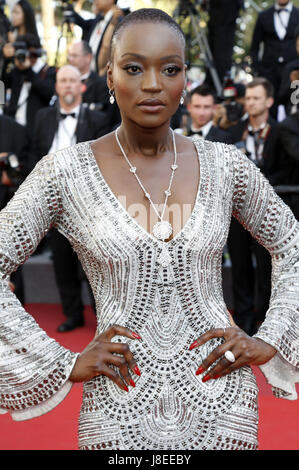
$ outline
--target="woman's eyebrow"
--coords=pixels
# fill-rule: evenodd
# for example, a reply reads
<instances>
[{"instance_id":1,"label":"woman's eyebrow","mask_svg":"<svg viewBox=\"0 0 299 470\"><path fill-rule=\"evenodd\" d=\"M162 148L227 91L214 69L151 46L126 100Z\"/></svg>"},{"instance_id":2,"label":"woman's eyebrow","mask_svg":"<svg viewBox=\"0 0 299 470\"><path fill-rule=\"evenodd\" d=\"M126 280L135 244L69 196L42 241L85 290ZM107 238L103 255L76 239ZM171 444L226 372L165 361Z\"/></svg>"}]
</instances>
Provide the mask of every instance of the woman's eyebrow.
<instances>
[{"instance_id":1,"label":"woman's eyebrow","mask_svg":"<svg viewBox=\"0 0 299 470\"><path fill-rule=\"evenodd\" d=\"M131 56L142 59L146 59L147 57L140 54L129 52L122 54L121 58L125 57L126 56ZM167 60L171 59L178 58L181 60L182 60L182 57L181 56L177 54L173 54L173 55L164 56L159 59L162 60Z\"/></svg>"},{"instance_id":2,"label":"woman's eyebrow","mask_svg":"<svg viewBox=\"0 0 299 470\"><path fill-rule=\"evenodd\" d=\"M128 55L131 56L133 56L139 58L146 59L146 57L142 55L134 53L128 52L126 53L125 53L120 57L122 58Z\"/></svg>"}]
</instances>

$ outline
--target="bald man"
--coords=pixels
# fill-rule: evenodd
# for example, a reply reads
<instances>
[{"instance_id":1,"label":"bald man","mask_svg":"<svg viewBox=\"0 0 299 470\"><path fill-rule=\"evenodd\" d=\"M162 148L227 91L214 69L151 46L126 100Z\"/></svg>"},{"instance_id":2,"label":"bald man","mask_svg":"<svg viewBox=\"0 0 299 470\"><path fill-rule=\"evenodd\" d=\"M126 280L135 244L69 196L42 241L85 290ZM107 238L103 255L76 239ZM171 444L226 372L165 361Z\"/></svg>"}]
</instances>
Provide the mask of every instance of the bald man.
<instances>
[{"instance_id":1,"label":"bald man","mask_svg":"<svg viewBox=\"0 0 299 470\"><path fill-rule=\"evenodd\" d=\"M55 87L57 98L55 106L42 109L36 114L33 147L31 157L31 167L35 166L36 162L40 160L44 155L80 142L95 139L110 132L104 112L91 110L82 102L82 94L84 87L81 82L81 75L79 70L75 67L71 65L64 65L57 71Z\"/></svg>"},{"instance_id":2,"label":"bald man","mask_svg":"<svg viewBox=\"0 0 299 470\"><path fill-rule=\"evenodd\" d=\"M34 138L31 162L32 167L45 155L77 143L97 139L105 134L110 130L107 126L105 114L99 111L92 111L82 103L82 90L81 75L78 69L70 64L60 68L57 73L55 86L57 97L55 106L42 109L36 114ZM60 294L63 311L67 320L57 328L59 332L66 332L83 325L84 321L83 313L84 307L81 297L81 285L83 277L80 265L77 258L67 239L56 230L51 230L49 240L53 255L53 265L58 289Z\"/></svg>"}]
</instances>

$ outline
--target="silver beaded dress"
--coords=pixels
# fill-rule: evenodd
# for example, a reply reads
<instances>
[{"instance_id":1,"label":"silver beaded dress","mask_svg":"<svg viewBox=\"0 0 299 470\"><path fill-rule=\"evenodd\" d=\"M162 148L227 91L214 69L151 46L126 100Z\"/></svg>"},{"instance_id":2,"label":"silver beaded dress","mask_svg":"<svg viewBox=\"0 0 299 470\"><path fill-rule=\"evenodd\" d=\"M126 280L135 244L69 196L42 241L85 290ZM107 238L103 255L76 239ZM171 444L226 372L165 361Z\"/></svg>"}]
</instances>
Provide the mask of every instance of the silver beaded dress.
<instances>
[{"instance_id":1,"label":"silver beaded dress","mask_svg":"<svg viewBox=\"0 0 299 470\"><path fill-rule=\"evenodd\" d=\"M269 251L273 260L272 295L267 317L256 335L276 348L278 352L262 369L276 396L293 400L297 398L295 383L299 381L298 360L299 267L299 225L288 208L278 197L257 168L235 147L194 139L200 165L200 181L196 201L189 219L180 232L166 245L144 230L129 214L105 182L91 150L90 143L85 142L44 157L38 164L0 215L0 267L1 271L0 324L0 412L10 412L14 420L26 420L48 412L64 399L73 385L68 379L78 353L67 350L46 334L23 308L8 287L9 274L28 258L49 228L55 226L70 242L80 258L93 290L97 307L97 331L102 332L111 324L125 325L143 336L139 341L116 337L112 341L128 341L142 375L133 376L137 386L126 393L103 375L84 383L83 399L79 420L79 449L169 450L198 449L256 449L258 417L257 386L250 367L244 367L224 377L204 383L195 373L200 363L223 339L215 339L189 352L189 345L208 329L230 325L222 290L222 253L233 214Z\"/></svg>"}]
</instances>

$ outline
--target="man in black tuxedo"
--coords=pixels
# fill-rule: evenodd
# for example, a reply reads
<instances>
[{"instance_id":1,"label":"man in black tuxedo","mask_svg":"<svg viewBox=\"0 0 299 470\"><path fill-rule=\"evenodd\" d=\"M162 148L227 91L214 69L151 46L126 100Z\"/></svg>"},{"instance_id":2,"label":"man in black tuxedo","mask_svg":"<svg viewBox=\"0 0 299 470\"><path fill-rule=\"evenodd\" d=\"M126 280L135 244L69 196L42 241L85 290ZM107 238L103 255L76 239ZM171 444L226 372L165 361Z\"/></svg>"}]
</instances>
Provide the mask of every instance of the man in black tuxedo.
<instances>
[{"instance_id":1,"label":"man in black tuxedo","mask_svg":"<svg viewBox=\"0 0 299 470\"><path fill-rule=\"evenodd\" d=\"M116 124L120 122L120 113L116 101L112 106L109 101L109 92L105 76L101 77L95 72L91 70L91 64L93 56L92 51L89 45L86 41L80 41L71 44L68 51L68 63L76 67L81 72L81 81L83 84L84 89L82 95L82 102L88 104L90 109L100 110L106 113L107 119L112 129Z\"/></svg>"},{"instance_id":2,"label":"man in black tuxedo","mask_svg":"<svg viewBox=\"0 0 299 470\"><path fill-rule=\"evenodd\" d=\"M193 89L189 94L187 104L187 109L189 116L189 120L186 134L189 136L196 134L205 139L210 141L227 143L231 143L231 139L229 134L223 130L213 125L213 121L214 113L216 108L215 97L211 88L208 85L204 84Z\"/></svg>"},{"instance_id":3,"label":"man in black tuxedo","mask_svg":"<svg viewBox=\"0 0 299 470\"><path fill-rule=\"evenodd\" d=\"M32 167L43 156L76 143L95 139L106 134L110 130L107 126L105 114L100 111L92 111L82 103L82 84L79 70L69 64L60 68L57 73L56 88L58 100L55 106L46 108L39 111L36 116L34 137ZM71 331L75 328L84 324L83 312L84 308L81 297L82 270L77 257L67 239L56 230L52 230L50 234L49 239L53 255L53 265L58 288L62 302L63 311L67 319L57 330L61 332Z\"/></svg>"},{"instance_id":4,"label":"man in black tuxedo","mask_svg":"<svg viewBox=\"0 0 299 470\"><path fill-rule=\"evenodd\" d=\"M21 58L18 54L14 59L14 66L10 72L4 71L2 78L4 82L6 89L11 89L11 99L4 108L4 113L14 118L20 124L25 126L31 139L33 135L34 123L33 115L34 117L39 109L49 105L50 100L55 92L55 83L56 71L55 67L49 67L42 58L41 46L37 37L28 33L28 34L18 37L18 45L16 47L16 53L22 51L21 47L25 47L26 53Z\"/></svg>"},{"instance_id":5,"label":"man in black tuxedo","mask_svg":"<svg viewBox=\"0 0 299 470\"><path fill-rule=\"evenodd\" d=\"M0 115L0 163L1 167L0 176L0 211L4 208L11 198L26 175L27 161L29 149L29 139L25 127L20 125L12 118L4 115ZM12 274L11 279L15 287L15 294L23 305L24 303L24 287L22 273L22 266L17 271ZM15 174L15 172L10 170L15 166L21 170Z\"/></svg>"},{"instance_id":6,"label":"man in black tuxedo","mask_svg":"<svg viewBox=\"0 0 299 470\"><path fill-rule=\"evenodd\" d=\"M297 54L297 58L291 61L286 64L283 70L281 83L280 88L278 94L278 103L285 106L286 114L289 115L299 110L297 100L293 97L297 95L296 89L298 88L299 76L299 24L295 30L295 42ZM292 88L292 84L294 84L296 88Z\"/></svg>"},{"instance_id":7,"label":"man in black tuxedo","mask_svg":"<svg viewBox=\"0 0 299 470\"><path fill-rule=\"evenodd\" d=\"M265 248L258 244L236 219L232 218L227 244L232 264L233 293L234 297L234 321L249 334L254 334L259 323L263 321L268 308L271 291L271 258ZM268 114L273 102L273 85L264 78L260 77L255 79L247 85L245 96L245 109L248 114L248 119L239 122L238 128L235 132L235 145L243 151L260 169L269 180L272 185L278 184L281 180L285 167L281 153L277 150L277 122ZM254 253L256 263L255 270L252 258ZM237 136L239 136L239 142L237 142ZM255 287L257 294L255 299Z\"/></svg>"},{"instance_id":8,"label":"man in black tuxedo","mask_svg":"<svg viewBox=\"0 0 299 470\"><path fill-rule=\"evenodd\" d=\"M287 63L297 58L294 35L296 27L299 25L299 9L294 7L292 3L288 0L278 0L274 6L260 13L258 16L253 35L251 47L251 55L254 69L257 74L268 79L274 85L274 101L276 103L282 76L283 69ZM273 106L271 113L276 118L277 106ZM262 58L260 55L262 45L263 49Z\"/></svg>"}]
</instances>

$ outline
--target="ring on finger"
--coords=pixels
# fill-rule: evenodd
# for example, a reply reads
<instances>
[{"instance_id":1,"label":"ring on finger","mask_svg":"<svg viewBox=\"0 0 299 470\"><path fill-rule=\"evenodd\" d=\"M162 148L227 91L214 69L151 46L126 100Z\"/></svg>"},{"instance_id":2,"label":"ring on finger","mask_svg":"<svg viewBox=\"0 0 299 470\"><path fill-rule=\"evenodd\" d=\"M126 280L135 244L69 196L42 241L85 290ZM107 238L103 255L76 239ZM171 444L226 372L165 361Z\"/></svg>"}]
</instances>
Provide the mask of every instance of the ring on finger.
<instances>
[{"instance_id":1,"label":"ring on finger","mask_svg":"<svg viewBox=\"0 0 299 470\"><path fill-rule=\"evenodd\" d=\"M224 353L224 356L229 362L234 363L236 359L232 351L228 350Z\"/></svg>"}]
</instances>

